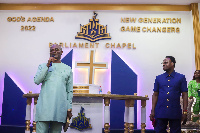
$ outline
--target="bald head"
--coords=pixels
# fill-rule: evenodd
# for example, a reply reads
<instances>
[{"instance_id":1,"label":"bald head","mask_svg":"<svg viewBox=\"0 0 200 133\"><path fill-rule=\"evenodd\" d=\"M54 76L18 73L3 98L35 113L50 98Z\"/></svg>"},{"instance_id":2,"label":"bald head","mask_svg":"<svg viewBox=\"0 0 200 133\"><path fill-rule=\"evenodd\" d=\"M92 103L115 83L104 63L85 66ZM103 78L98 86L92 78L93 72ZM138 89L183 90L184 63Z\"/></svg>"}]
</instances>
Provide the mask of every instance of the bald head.
<instances>
[{"instance_id":1,"label":"bald head","mask_svg":"<svg viewBox=\"0 0 200 133\"><path fill-rule=\"evenodd\" d=\"M53 44L50 48L50 49L54 48L58 48L61 52L62 51L62 47L61 46L57 44Z\"/></svg>"}]
</instances>

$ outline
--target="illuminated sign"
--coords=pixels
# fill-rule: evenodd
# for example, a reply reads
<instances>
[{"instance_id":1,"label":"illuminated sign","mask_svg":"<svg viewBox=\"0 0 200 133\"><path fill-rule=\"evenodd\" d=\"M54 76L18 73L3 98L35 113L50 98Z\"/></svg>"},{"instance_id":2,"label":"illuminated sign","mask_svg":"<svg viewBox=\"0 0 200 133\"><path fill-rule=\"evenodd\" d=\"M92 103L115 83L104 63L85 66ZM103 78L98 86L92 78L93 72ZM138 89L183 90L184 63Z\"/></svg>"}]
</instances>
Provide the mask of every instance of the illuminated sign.
<instances>
[{"instance_id":1,"label":"illuminated sign","mask_svg":"<svg viewBox=\"0 0 200 133\"><path fill-rule=\"evenodd\" d=\"M111 39L110 35L111 34L107 33L107 24L106 26L99 24L99 19L96 19L97 13L94 12L94 15L92 19L90 19L88 24L82 26L81 24L80 27L80 33L79 31L75 37L75 39L83 39L87 40L91 42L95 42L99 40L107 39Z\"/></svg>"}]
</instances>

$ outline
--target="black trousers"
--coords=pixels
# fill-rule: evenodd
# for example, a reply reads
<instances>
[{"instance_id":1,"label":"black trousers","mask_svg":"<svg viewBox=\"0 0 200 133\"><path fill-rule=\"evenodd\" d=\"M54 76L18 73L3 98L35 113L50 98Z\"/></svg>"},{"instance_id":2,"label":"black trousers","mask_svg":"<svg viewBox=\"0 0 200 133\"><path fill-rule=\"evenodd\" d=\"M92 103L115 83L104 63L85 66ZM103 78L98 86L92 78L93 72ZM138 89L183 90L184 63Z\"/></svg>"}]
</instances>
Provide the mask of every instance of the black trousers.
<instances>
[{"instance_id":1,"label":"black trousers","mask_svg":"<svg viewBox=\"0 0 200 133\"><path fill-rule=\"evenodd\" d=\"M156 124L155 129L156 133L167 133L166 131L168 123L169 120L170 133L181 133L181 119L169 119L161 118L157 118L156 120Z\"/></svg>"}]
</instances>

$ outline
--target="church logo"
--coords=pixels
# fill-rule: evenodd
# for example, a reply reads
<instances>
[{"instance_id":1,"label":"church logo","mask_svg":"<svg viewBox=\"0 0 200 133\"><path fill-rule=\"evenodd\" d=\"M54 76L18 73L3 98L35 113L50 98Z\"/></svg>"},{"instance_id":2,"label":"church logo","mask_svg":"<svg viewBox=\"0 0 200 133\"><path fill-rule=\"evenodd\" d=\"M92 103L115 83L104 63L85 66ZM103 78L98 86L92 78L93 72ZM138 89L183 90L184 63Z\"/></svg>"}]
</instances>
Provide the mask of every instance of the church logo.
<instances>
[{"instance_id":1,"label":"church logo","mask_svg":"<svg viewBox=\"0 0 200 133\"><path fill-rule=\"evenodd\" d=\"M99 19L96 19L96 18L98 14L95 12L94 11L94 15L92 19L89 19L89 23L85 25L82 26L80 23L80 32L77 32L77 36L76 34L75 39L83 39L87 40L91 42L94 42L105 39L111 39L110 33L107 33L107 24L106 26L99 24Z\"/></svg>"},{"instance_id":2,"label":"church logo","mask_svg":"<svg viewBox=\"0 0 200 133\"><path fill-rule=\"evenodd\" d=\"M78 116L72 119L72 123L70 125L71 128L74 128L80 131L82 131L84 129L92 128L91 125L90 123L89 125L90 119L91 118L86 118L85 115L85 113L83 113L84 109L85 108L81 107L80 112L79 114L78 112Z\"/></svg>"}]
</instances>

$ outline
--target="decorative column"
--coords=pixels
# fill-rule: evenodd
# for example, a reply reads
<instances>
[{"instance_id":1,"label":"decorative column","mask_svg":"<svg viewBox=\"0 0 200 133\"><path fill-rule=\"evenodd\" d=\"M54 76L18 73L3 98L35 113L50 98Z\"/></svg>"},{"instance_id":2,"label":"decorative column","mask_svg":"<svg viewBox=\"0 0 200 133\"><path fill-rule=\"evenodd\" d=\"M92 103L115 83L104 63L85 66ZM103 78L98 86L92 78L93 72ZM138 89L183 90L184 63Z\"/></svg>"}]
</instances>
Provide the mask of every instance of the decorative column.
<instances>
[{"instance_id":1,"label":"decorative column","mask_svg":"<svg viewBox=\"0 0 200 133\"><path fill-rule=\"evenodd\" d=\"M33 132L31 133L36 133L36 125L35 118L36 110L36 106L38 98L39 97L35 97L34 99L34 103L33 116Z\"/></svg>"},{"instance_id":2,"label":"decorative column","mask_svg":"<svg viewBox=\"0 0 200 133\"><path fill-rule=\"evenodd\" d=\"M194 36L195 52L195 58L196 70L199 70L200 68L200 29L199 16L198 3L192 3L191 6L192 13L193 19L193 26Z\"/></svg>"},{"instance_id":3,"label":"decorative column","mask_svg":"<svg viewBox=\"0 0 200 133\"><path fill-rule=\"evenodd\" d=\"M25 121L26 125L26 128L25 133L30 133L30 127L31 121L30 123L31 117L31 107L32 99L30 96L28 99L27 97L27 101L26 112L26 118L25 116L26 123ZM32 94L32 93L30 90L28 94Z\"/></svg>"},{"instance_id":4,"label":"decorative column","mask_svg":"<svg viewBox=\"0 0 200 133\"><path fill-rule=\"evenodd\" d=\"M104 124L105 122L104 127L104 131L105 133L109 133L110 132L109 127L110 129L110 124L109 126L110 122L110 105L109 107L110 102L110 98L104 98L104 105L105 103L104 110Z\"/></svg>"},{"instance_id":5,"label":"decorative column","mask_svg":"<svg viewBox=\"0 0 200 133\"><path fill-rule=\"evenodd\" d=\"M145 132L146 128L145 130L146 124L146 100L141 100L141 133L145 133ZM145 97L148 97L148 95L145 95Z\"/></svg>"},{"instance_id":6,"label":"decorative column","mask_svg":"<svg viewBox=\"0 0 200 133\"><path fill-rule=\"evenodd\" d=\"M129 109L130 101L129 100L125 100L125 107L124 120L124 133L128 133L129 132L128 125L129 127L129 122L128 124L129 120L128 118L129 116Z\"/></svg>"},{"instance_id":7,"label":"decorative column","mask_svg":"<svg viewBox=\"0 0 200 133\"><path fill-rule=\"evenodd\" d=\"M135 101L134 100L130 100L129 109L129 133L133 133L134 132L133 127L134 129L134 105ZM135 95L135 94L134 93L134 95Z\"/></svg>"}]
</instances>

